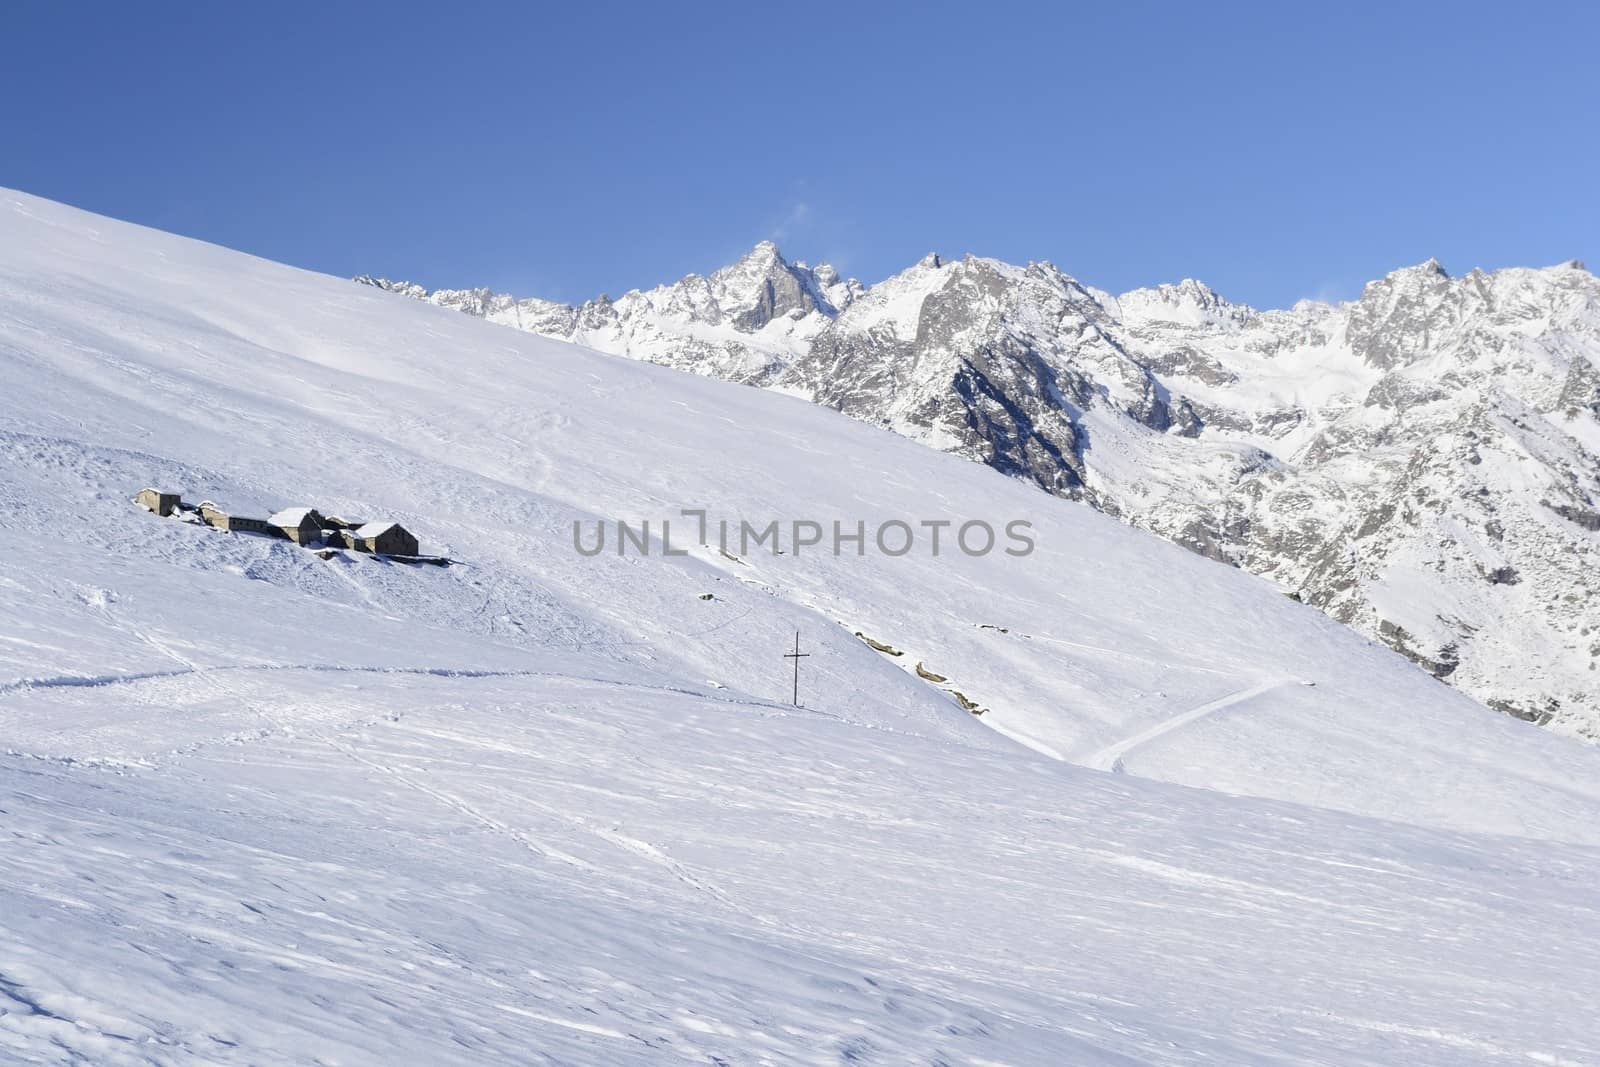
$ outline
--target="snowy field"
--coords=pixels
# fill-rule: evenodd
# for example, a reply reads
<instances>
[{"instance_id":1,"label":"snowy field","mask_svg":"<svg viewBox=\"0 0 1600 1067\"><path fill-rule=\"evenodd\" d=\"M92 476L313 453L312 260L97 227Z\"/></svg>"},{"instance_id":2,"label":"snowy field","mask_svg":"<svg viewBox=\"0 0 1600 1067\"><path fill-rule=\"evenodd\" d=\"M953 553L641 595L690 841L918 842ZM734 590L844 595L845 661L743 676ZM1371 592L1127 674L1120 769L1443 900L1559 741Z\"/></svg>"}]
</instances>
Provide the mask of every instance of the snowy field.
<instances>
[{"instance_id":1,"label":"snowy field","mask_svg":"<svg viewBox=\"0 0 1600 1067\"><path fill-rule=\"evenodd\" d=\"M1600 1064L1593 1012L1600 992L1600 751L1495 714L1260 582L982 468L795 400L591 353L350 284L78 212L18 193L0 193L0 980L0 1061L113 1064L855 1063L1178 1064ZM1030 520L1033 555L752 553L581 557L571 545L574 520L675 518L681 507L736 521ZM207 529L138 511L129 499L147 483L258 515L305 503L345 516L398 519L456 567L415 566ZM783 653L798 629L808 652L796 710Z\"/></svg>"}]
</instances>

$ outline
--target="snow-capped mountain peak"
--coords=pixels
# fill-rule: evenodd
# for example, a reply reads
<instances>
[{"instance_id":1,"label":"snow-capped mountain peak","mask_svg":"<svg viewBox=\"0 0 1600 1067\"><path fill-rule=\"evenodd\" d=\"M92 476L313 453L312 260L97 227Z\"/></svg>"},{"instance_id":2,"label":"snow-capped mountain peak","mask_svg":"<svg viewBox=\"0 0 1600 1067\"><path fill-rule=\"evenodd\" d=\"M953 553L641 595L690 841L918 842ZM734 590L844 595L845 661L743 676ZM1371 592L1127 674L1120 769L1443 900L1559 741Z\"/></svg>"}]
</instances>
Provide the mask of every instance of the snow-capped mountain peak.
<instances>
[{"instance_id":1,"label":"snow-capped mountain peak","mask_svg":"<svg viewBox=\"0 0 1600 1067\"><path fill-rule=\"evenodd\" d=\"M379 285L508 324L692 372L782 389L1081 500L1203 553L1257 572L1503 711L1600 737L1600 615L1600 376L1600 283L1578 263L1451 276L1436 259L1390 272L1345 305L1303 301L1290 310L1262 311L1234 303L1195 279L1110 296L1042 262L1022 267L971 255L951 261L934 253L869 289L829 269L788 262L765 241L730 267L620 299L570 308L473 291L423 294L414 287Z\"/></svg>"},{"instance_id":2,"label":"snow-capped mountain peak","mask_svg":"<svg viewBox=\"0 0 1600 1067\"><path fill-rule=\"evenodd\" d=\"M1131 327L1159 323L1169 323L1188 327L1219 326L1231 323L1240 325L1254 315L1253 309L1231 303L1203 282L1185 278L1181 283L1133 290L1116 298L1116 312Z\"/></svg>"},{"instance_id":3,"label":"snow-capped mountain peak","mask_svg":"<svg viewBox=\"0 0 1600 1067\"><path fill-rule=\"evenodd\" d=\"M755 333L779 316L799 318L816 311L831 319L858 294L860 287L841 282L836 271L826 263L814 268L786 261L773 241L761 241L753 250L731 266L720 269L710 277L710 287L715 295L719 317L743 332Z\"/></svg>"}]
</instances>

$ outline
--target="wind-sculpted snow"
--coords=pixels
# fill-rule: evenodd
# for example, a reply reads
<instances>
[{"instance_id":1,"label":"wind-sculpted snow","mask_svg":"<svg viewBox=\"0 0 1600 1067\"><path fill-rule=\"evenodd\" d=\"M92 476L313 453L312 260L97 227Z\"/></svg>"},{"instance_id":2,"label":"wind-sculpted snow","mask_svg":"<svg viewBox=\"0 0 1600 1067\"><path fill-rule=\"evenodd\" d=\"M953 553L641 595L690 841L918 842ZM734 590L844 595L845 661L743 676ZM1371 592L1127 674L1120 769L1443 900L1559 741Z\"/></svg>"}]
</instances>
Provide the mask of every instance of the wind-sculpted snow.
<instances>
[{"instance_id":1,"label":"wind-sculpted snow","mask_svg":"<svg viewBox=\"0 0 1600 1067\"><path fill-rule=\"evenodd\" d=\"M1016 475L1267 578L1501 711L1593 739L1600 736L1600 584L1600 283L1579 264L1450 277L1436 260L1380 278L1347 306L1305 302L1288 311L1257 312L1192 281L1114 296L1085 287L1047 263L1021 268L970 256L955 262L930 256L901 274L830 306L800 307L780 346L743 338L737 360L699 340L707 328L733 329L734 316L690 315L680 305L704 283L694 278L617 302L628 329L585 333L548 317L516 319L411 287L401 291L537 332L697 373L778 388ZM765 245L731 272L746 293L765 293L749 263L773 264L777 251Z\"/></svg>"},{"instance_id":2,"label":"wind-sculpted snow","mask_svg":"<svg viewBox=\"0 0 1600 1067\"><path fill-rule=\"evenodd\" d=\"M639 364L8 192L0 195L0 1035L0 1060L72 1063L1349 1063L1593 1062L1600 751L1479 706L1396 654L1257 580L1059 497L794 398ZM675 521L686 511L741 521L1031 523L1031 553L767 551L662 553L579 553L573 523ZM146 484L264 515L293 504L400 522L457 566L425 567L212 529L139 510L130 498ZM868 321L891 310L859 295L831 310ZM799 707L789 706L794 633L804 642ZM800 298L774 284L770 309Z\"/></svg>"},{"instance_id":3,"label":"wind-sculpted snow","mask_svg":"<svg viewBox=\"0 0 1600 1067\"><path fill-rule=\"evenodd\" d=\"M1511 839L1452 835L1086 772L1022 752L985 752L806 715L569 682L440 679L347 691L347 718L322 718L320 683L287 681L258 695L297 708L296 732L233 741L123 772L0 757L8 877L0 885L0 1058L67 1063L660 1063L1591 1063L1600 1052L1593 1033L1597 853Z\"/></svg>"}]
</instances>

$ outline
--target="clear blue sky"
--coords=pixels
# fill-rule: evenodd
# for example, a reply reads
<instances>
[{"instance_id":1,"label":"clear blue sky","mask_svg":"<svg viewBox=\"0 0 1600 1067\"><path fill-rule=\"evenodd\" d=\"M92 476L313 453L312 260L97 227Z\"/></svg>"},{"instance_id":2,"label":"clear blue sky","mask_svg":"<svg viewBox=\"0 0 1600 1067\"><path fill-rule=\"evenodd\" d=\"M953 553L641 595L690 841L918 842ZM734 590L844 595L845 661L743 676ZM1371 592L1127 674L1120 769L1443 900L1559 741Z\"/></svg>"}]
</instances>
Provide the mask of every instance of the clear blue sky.
<instances>
[{"instance_id":1,"label":"clear blue sky","mask_svg":"<svg viewBox=\"0 0 1600 1067\"><path fill-rule=\"evenodd\" d=\"M1235 299L1271 307L1305 296L1352 297L1366 278L1436 255L1452 270L1600 258L1600 4L1111 4L809 5L779 4L75 4L19 0L2 14L0 184L319 270L577 299L710 270L770 237L792 258L830 261L870 283L933 251L1049 260L1089 283L1116 290L1195 275Z\"/></svg>"}]
</instances>

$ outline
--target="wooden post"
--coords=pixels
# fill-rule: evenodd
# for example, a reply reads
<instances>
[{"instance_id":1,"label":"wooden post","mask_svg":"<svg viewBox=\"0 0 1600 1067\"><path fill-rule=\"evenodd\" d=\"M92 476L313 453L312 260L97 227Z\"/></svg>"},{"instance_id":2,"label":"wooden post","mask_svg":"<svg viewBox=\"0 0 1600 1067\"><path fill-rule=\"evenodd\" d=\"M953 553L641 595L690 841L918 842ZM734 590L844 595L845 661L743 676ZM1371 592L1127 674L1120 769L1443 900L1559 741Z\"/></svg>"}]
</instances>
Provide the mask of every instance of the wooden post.
<instances>
[{"instance_id":1,"label":"wooden post","mask_svg":"<svg viewBox=\"0 0 1600 1067\"><path fill-rule=\"evenodd\" d=\"M792 700L793 706L799 707L798 696L798 670L800 658L808 658L810 654L800 652L800 632L796 631L794 651L790 653L786 653L784 658L792 659L794 668Z\"/></svg>"}]
</instances>

